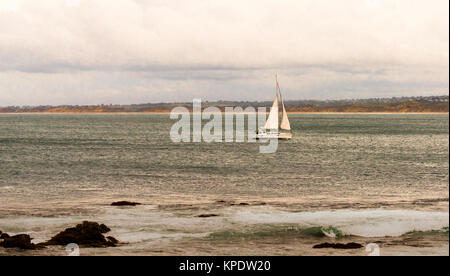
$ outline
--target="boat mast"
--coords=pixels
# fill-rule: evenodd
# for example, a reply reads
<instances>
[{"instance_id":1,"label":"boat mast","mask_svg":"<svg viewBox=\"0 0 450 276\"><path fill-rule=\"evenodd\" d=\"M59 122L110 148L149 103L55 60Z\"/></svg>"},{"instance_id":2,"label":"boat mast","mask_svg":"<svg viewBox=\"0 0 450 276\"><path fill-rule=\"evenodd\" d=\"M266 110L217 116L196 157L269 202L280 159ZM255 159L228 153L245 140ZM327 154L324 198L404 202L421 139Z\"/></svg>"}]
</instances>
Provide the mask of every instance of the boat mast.
<instances>
[{"instance_id":1,"label":"boat mast","mask_svg":"<svg viewBox=\"0 0 450 276\"><path fill-rule=\"evenodd\" d=\"M263 129L270 130L278 130L279 128L279 99L278 90L277 88L276 96L271 109L269 113L269 115Z\"/></svg>"},{"instance_id":2,"label":"boat mast","mask_svg":"<svg viewBox=\"0 0 450 276\"><path fill-rule=\"evenodd\" d=\"M277 89L280 99L282 107L282 118L280 126L281 129L291 131L290 123L288 118L287 116L286 107L285 109L284 101L281 94L281 89L280 89L277 77L277 73L276 75L276 81Z\"/></svg>"}]
</instances>

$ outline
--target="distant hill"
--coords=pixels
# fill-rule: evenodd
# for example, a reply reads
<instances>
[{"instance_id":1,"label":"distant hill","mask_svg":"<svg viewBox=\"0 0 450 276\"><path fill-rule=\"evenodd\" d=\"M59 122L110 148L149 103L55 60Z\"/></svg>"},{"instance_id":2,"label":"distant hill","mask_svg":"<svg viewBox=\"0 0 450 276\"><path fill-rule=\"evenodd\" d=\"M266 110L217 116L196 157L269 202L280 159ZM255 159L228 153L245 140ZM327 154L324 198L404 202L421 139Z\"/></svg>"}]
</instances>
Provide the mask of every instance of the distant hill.
<instances>
[{"instance_id":1,"label":"distant hill","mask_svg":"<svg viewBox=\"0 0 450 276\"><path fill-rule=\"evenodd\" d=\"M430 96L428 97L406 97L384 98L362 99L336 100L329 100L321 101L315 100L287 101L285 104L288 112L304 112L357 113L449 113L449 96ZM52 106L18 106L0 107L0 113L166 113L171 111L174 107L183 106L191 110L192 108L192 103L182 102L180 103L165 103L122 105L96 105L82 106L74 105ZM227 107L233 107L238 106L245 108L250 106L255 107L270 107L273 102L258 102L218 101L216 102L204 102L201 107L215 106L219 107L222 111Z\"/></svg>"}]
</instances>

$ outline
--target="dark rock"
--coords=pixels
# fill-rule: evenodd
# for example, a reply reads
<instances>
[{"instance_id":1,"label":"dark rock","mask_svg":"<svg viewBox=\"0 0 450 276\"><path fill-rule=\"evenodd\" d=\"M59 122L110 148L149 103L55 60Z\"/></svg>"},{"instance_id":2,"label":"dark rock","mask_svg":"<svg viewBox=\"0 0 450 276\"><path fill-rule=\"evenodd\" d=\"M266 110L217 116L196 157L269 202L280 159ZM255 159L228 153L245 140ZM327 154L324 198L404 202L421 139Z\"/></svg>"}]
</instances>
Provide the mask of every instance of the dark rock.
<instances>
[{"instance_id":1,"label":"dark rock","mask_svg":"<svg viewBox=\"0 0 450 276\"><path fill-rule=\"evenodd\" d=\"M343 249L356 249L363 248L363 245L362 245L358 243L350 242L352 243L342 244L336 244L336 247L334 248Z\"/></svg>"},{"instance_id":2,"label":"dark rock","mask_svg":"<svg viewBox=\"0 0 450 276\"><path fill-rule=\"evenodd\" d=\"M32 250L37 249L36 245L31 243L31 238L29 235L23 234L19 234L21 235L17 235L10 237L6 237L4 238L2 243L0 244L5 248L13 248L28 249ZM4 235L3 233L2 236Z\"/></svg>"},{"instance_id":3,"label":"dark rock","mask_svg":"<svg viewBox=\"0 0 450 276\"><path fill-rule=\"evenodd\" d=\"M232 206L237 205L232 201L223 200L219 200L214 203L218 204Z\"/></svg>"},{"instance_id":4,"label":"dark rock","mask_svg":"<svg viewBox=\"0 0 450 276\"><path fill-rule=\"evenodd\" d=\"M102 234L107 233L111 231L111 229L104 224L100 224L98 228L99 230Z\"/></svg>"},{"instance_id":5,"label":"dark rock","mask_svg":"<svg viewBox=\"0 0 450 276\"><path fill-rule=\"evenodd\" d=\"M113 244L115 244L115 245L119 243L119 241L115 238L111 236L107 236L109 237L106 237L107 241Z\"/></svg>"},{"instance_id":6,"label":"dark rock","mask_svg":"<svg viewBox=\"0 0 450 276\"><path fill-rule=\"evenodd\" d=\"M220 215L214 214L200 214L202 215L199 215L196 217L203 218L216 217Z\"/></svg>"},{"instance_id":7,"label":"dark rock","mask_svg":"<svg viewBox=\"0 0 450 276\"><path fill-rule=\"evenodd\" d=\"M328 248L332 248L336 245L335 244L329 243L322 243L320 244L314 245L313 248L315 249Z\"/></svg>"},{"instance_id":8,"label":"dark rock","mask_svg":"<svg viewBox=\"0 0 450 276\"><path fill-rule=\"evenodd\" d=\"M141 203L134 202L124 201L117 201L119 202L114 202L110 205L113 206L134 206L141 205Z\"/></svg>"},{"instance_id":9,"label":"dark rock","mask_svg":"<svg viewBox=\"0 0 450 276\"><path fill-rule=\"evenodd\" d=\"M109 247L114 246L119 242L112 237L105 238L103 234L109 232L110 230L106 225L93 222L84 221L82 224L79 224L75 227L66 229L58 234L48 241L41 245L66 245L71 243L75 243L81 246L90 247Z\"/></svg>"},{"instance_id":10,"label":"dark rock","mask_svg":"<svg viewBox=\"0 0 450 276\"><path fill-rule=\"evenodd\" d=\"M238 204L241 206L247 206L251 204L243 202Z\"/></svg>"},{"instance_id":11,"label":"dark rock","mask_svg":"<svg viewBox=\"0 0 450 276\"><path fill-rule=\"evenodd\" d=\"M6 233L2 233L4 232L0 231L0 239L1 239L9 238L10 236Z\"/></svg>"},{"instance_id":12,"label":"dark rock","mask_svg":"<svg viewBox=\"0 0 450 276\"><path fill-rule=\"evenodd\" d=\"M343 249L358 249L364 247L360 244L351 242L351 243L344 244L340 243L324 243L313 246L314 249L326 248Z\"/></svg>"}]
</instances>

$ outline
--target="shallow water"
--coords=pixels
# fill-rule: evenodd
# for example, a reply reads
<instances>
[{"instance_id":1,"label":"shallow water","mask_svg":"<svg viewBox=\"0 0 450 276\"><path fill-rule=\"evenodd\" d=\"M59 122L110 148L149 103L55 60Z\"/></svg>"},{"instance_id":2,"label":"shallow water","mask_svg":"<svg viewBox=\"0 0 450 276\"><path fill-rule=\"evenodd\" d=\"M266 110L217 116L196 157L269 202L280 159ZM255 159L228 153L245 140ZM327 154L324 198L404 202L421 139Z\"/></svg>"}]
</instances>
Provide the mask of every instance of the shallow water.
<instances>
[{"instance_id":1,"label":"shallow water","mask_svg":"<svg viewBox=\"0 0 450 276\"><path fill-rule=\"evenodd\" d=\"M385 255L448 255L448 227L448 208L449 124L448 115L289 115L295 139L280 144L276 154L260 154L258 143L172 143L168 132L174 122L165 115L0 115L0 230L10 233L30 233L36 242L44 241L65 228L85 220L92 220L107 224L113 230L110 234L126 244L113 249L83 249L82 253L101 255L157 255L210 254L233 255L240 254L315 255L340 254L365 255L364 249L355 251L313 250L311 245L326 241L358 241L364 244L378 241ZM303 229L331 226L344 234L337 238L304 234ZM109 203L119 200L132 200L145 204L134 208L110 208ZM65 254L64 248L54 247L33 254ZM31 254L27 252L0 249L0 254ZM199 214L216 214L215 218L197 218ZM413 236L406 233L416 231Z\"/></svg>"}]
</instances>

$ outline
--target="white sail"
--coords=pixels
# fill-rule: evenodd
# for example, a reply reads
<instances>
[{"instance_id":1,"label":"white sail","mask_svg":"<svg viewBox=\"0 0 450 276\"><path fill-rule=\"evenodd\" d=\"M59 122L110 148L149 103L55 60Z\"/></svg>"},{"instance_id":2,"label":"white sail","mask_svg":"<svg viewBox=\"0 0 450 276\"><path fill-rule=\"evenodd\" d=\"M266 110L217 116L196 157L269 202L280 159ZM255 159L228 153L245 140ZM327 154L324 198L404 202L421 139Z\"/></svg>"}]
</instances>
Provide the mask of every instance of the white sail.
<instances>
[{"instance_id":1,"label":"white sail","mask_svg":"<svg viewBox=\"0 0 450 276\"><path fill-rule=\"evenodd\" d=\"M272 107L265 125L264 124L264 129L274 129L278 130L279 114L278 107L279 103L278 96L278 92L277 94Z\"/></svg>"},{"instance_id":2,"label":"white sail","mask_svg":"<svg viewBox=\"0 0 450 276\"><path fill-rule=\"evenodd\" d=\"M274 101L267 120L265 124L256 135L256 139L276 139L287 140L292 139L291 127L289 121L280 89L276 75L276 86L277 90L276 93L276 97ZM281 129L289 131L287 132L279 132L279 107L278 107L280 100L282 105L282 114ZM266 130L276 130L276 132L271 131L266 133Z\"/></svg>"},{"instance_id":3,"label":"white sail","mask_svg":"<svg viewBox=\"0 0 450 276\"><path fill-rule=\"evenodd\" d=\"M291 129L290 124L285 107L284 102L282 99L282 119L280 127L281 129L290 131Z\"/></svg>"}]
</instances>

